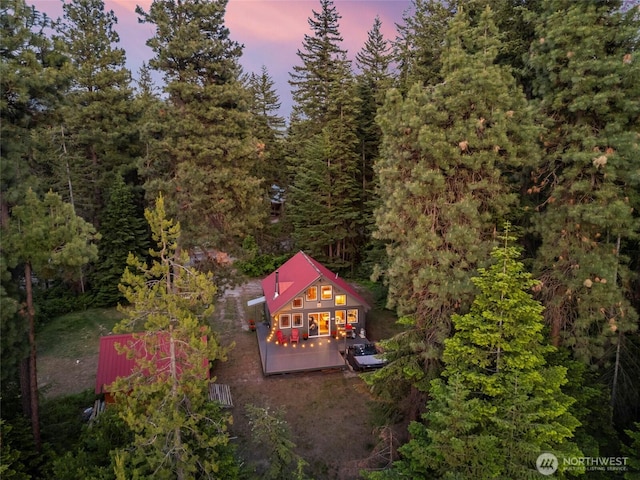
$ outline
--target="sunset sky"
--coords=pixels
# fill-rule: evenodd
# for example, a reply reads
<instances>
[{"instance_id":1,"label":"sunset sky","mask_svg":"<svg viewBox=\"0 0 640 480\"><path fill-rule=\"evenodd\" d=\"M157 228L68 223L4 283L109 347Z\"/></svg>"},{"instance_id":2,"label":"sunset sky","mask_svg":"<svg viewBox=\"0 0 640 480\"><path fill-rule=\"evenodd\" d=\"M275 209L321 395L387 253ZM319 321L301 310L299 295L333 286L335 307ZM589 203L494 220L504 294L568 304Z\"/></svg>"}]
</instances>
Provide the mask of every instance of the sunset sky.
<instances>
[{"instance_id":1,"label":"sunset sky","mask_svg":"<svg viewBox=\"0 0 640 480\"><path fill-rule=\"evenodd\" d=\"M282 103L281 115L288 116L291 106L290 88L287 82L293 66L300 63L296 53L302 46L304 34L311 34L307 19L312 16L312 10L320 11L320 0L229 0L225 22L231 33L231 38L244 45L241 61L245 71L258 73L264 64L274 80ZM401 23L403 13L411 7L411 0L333 0L340 16L340 31L344 39L343 48L347 49L351 60L363 46L377 14L381 17L383 34L388 41L396 37L396 23ZM106 10L113 10L118 20L117 31L127 55L127 65L135 77L142 63L152 58L152 51L144 44L153 34L153 25L139 24L135 9L137 4L147 11L152 0L105 0ZM62 0L26 0L40 10L55 19L62 15Z\"/></svg>"}]
</instances>

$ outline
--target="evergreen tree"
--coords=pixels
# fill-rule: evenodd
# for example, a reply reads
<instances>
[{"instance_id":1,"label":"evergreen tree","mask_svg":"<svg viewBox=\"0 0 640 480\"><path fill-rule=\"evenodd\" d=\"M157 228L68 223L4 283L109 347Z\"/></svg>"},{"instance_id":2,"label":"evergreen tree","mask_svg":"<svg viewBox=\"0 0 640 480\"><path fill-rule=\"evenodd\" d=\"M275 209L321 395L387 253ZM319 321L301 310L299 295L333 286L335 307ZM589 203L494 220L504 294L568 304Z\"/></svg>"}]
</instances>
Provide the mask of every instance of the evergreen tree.
<instances>
[{"instance_id":1,"label":"evergreen tree","mask_svg":"<svg viewBox=\"0 0 640 480\"><path fill-rule=\"evenodd\" d=\"M534 270L542 282L541 298L546 307L545 317L551 328L551 343L569 347L577 359L600 368L610 378L613 403L621 405L619 385L625 384L638 385L633 367L623 361L629 333L637 329L638 314L630 302L633 275L629 268L628 249L640 232L640 222L636 213L640 205L640 154L637 139L640 108L640 62L636 51L640 18L637 8L622 14L620 2L577 2L550 0L544 2L544 13L537 27L538 40L532 44L530 62L535 71L535 91L538 107L547 120L547 127L543 136L544 158L532 177L533 183L528 191L536 205L535 230L540 242Z\"/></svg>"},{"instance_id":2,"label":"evergreen tree","mask_svg":"<svg viewBox=\"0 0 640 480\"><path fill-rule=\"evenodd\" d=\"M145 258L148 247L148 232L145 221L140 212L132 188L125 183L123 177L117 176L111 188L102 217L101 227L102 237L99 247L99 257L94 273L93 289L94 293L94 305L99 306L115 306L122 298L118 286L126 265L129 252L140 258Z\"/></svg>"},{"instance_id":3,"label":"evergreen tree","mask_svg":"<svg viewBox=\"0 0 640 480\"><path fill-rule=\"evenodd\" d=\"M378 156L382 135L379 125L375 121L378 109L382 106L386 92L391 87L393 80L390 67L392 61L391 46L384 38L381 31L382 24L378 16L376 17L364 46L356 56L356 64L360 72L356 78L360 105L358 117L358 130L362 197L360 206L361 210L360 216L364 221L366 232L363 236L363 243L370 244L364 261L375 261L383 255L384 247L380 242L371 242L371 231L373 224L373 210L378 199L375 195L375 175L373 167L375 160Z\"/></svg>"},{"instance_id":4,"label":"evergreen tree","mask_svg":"<svg viewBox=\"0 0 640 480\"><path fill-rule=\"evenodd\" d=\"M26 304L23 309L28 324L29 352L29 387L30 415L35 446L39 449L41 444L39 421L39 411L36 360L37 354L35 324L35 309L33 301L33 286L32 282L34 277L44 280L59 277L75 277L80 273L83 266L97 258L97 246L91 242L100 238L93 227L75 214L73 207L69 203L64 203L59 195L49 192L41 201L30 188L23 203L12 208L12 217L7 230L3 236L3 250L9 256L11 265L21 264L24 269Z\"/></svg>"},{"instance_id":5,"label":"evergreen tree","mask_svg":"<svg viewBox=\"0 0 640 480\"><path fill-rule=\"evenodd\" d=\"M283 145L283 139L285 132L285 120L278 112L281 104L280 99L275 89L275 84L266 67L262 66L260 75L253 73L249 75L247 82L252 98L250 109L254 117L254 134L259 140L258 164L256 169L258 176L265 179L265 186L270 192L273 184L283 187L287 184L286 168L284 168L285 156Z\"/></svg>"},{"instance_id":6,"label":"evergreen tree","mask_svg":"<svg viewBox=\"0 0 640 480\"><path fill-rule=\"evenodd\" d=\"M23 318L19 313L20 307L18 285L11 279L11 273L8 269L6 254L3 247L0 253L0 373L0 393L2 397L2 418L9 419L19 412L20 405L12 405L15 401L21 397L19 387L19 374L21 361L28 357L27 329Z\"/></svg>"},{"instance_id":7,"label":"evergreen tree","mask_svg":"<svg viewBox=\"0 0 640 480\"><path fill-rule=\"evenodd\" d=\"M434 85L442 81L442 75L443 51L449 23L453 17L456 2L444 2L440 0L413 0L411 8L406 11L403 16L403 23L398 26L398 35L393 44L394 57L399 69L399 87L403 92L407 92L415 82L425 85Z\"/></svg>"},{"instance_id":8,"label":"evergreen tree","mask_svg":"<svg viewBox=\"0 0 640 480\"><path fill-rule=\"evenodd\" d=\"M445 342L443 379L433 380L428 411L424 416L425 424L414 422L411 426L412 440L400 449L403 459L395 466L399 471L413 478L448 478L465 479L488 478L529 478L535 476L535 460L541 452L550 451L560 457L564 455L582 456L576 446L568 441L579 422L567 410L575 400L563 393L561 388L567 381L565 367L546 365L545 357L552 348L544 344L542 305L533 299L529 289L538 284L524 268L516 248L508 245L514 238L505 237L505 246L495 248L492 253L495 263L485 270L481 268L473 281L479 291L468 314L452 316L455 329L453 337Z\"/></svg>"},{"instance_id":9,"label":"evergreen tree","mask_svg":"<svg viewBox=\"0 0 640 480\"><path fill-rule=\"evenodd\" d=\"M403 23L398 26L398 34L394 43L394 56L399 68L398 84L404 93L416 82L426 85L435 85L442 80L441 70L448 26L456 11L463 8L469 16L472 24L477 24L484 10L488 5L494 12L494 21L500 33L501 45L496 59L497 63L511 67L514 76L522 85L527 95L531 94L531 72L526 63L527 52L534 36L535 21L540 13L542 0L459 0L455 1L435 0L414 0L411 7L403 16Z\"/></svg>"},{"instance_id":10,"label":"evergreen tree","mask_svg":"<svg viewBox=\"0 0 640 480\"><path fill-rule=\"evenodd\" d=\"M59 184L53 186L59 191L68 191L69 199L79 214L99 227L100 214L106 201L107 189L120 170L123 174L134 165L134 157L139 155L137 130L135 126L136 114L133 108L130 72L125 66L125 50L116 47L120 39L115 29L117 21L113 11L105 11L104 0L74 0L63 5L64 17L57 25L57 31L71 61L69 74L72 80L71 88L65 97L65 104L61 111L62 123L56 130L60 134L54 139L59 143L61 152L57 175Z\"/></svg>"},{"instance_id":11,"label":"evergreen tree","mask_svg":"<svg viewBox=\"0 0 640 480\"><path fill-rule=\"evenodd\" d=\"M338 21L340 17L331 0L320 0L322 10L308 20L314 36L304 35L304 52L297 51L304 65L294 67L290 82L294 89L293 95L295 102L289 138L290 154L296 160L290 162L294 176L287 207L287 217L293 226L296 245L333 268L352 268L359 259L359 251L364 242L366 218L361 216L362 198L360 162L358 153L357 120L359 105L350 63L346 58L346 51L342 49Z\"/></svg>"},{"instance_id":12,"label":"evergreen tree","mask_svg":"<svg viewBox=\"0 0 640 480\"><path fill-rule=\"evenodd\" d=\"M230 38L223 19L228 1L204 2L197 0L155 0L147 12L137 7L141 21L155 25L155 34L147 43L156 54L149 64L154 69L163 73L165 82L166 106L158 111L162 130L147 139L149 147L141 166L147 198L155 198L159 192L164 192L170 215L180 221L183 227L185 245L232 247L239 244L237 240L261 227L266 213L266 200L260 180L253 173L259 161L260 144L251 134L251 114L249 110L249 95L240 80L240 68L238 64L242 47Z\"/></svg>"},{"instance_id":13,"label":"evergreen tree","mask_svg":"<svg viewBox=\"0 0 640 480\"><path fill-rule=\"evenodd\" d=\"M0 93L1 97L0 106L0 179L0 222L3 226L8 222L11 206L20 202L29 186L35 188L51 176L47 158L44 162L38 155L40 136L35 134L37 127L46 127L64 89L65 79L60 70L66 61L46 36L46 29L51 27L50 20L22 0L0 0Z\"/></svg>"},{"instance_id":14,"label":"evergreen tree","mask_svg":"<svg viewBox=\"0 0 640 480\"><path fill-rule=\"evenodd\" d=\"M304 142L305 148L300 153L299 163L295 167L295 175L291 191L287 214L294 227L294 238L297 246L334 269L353 267L358 259L358 251L363 242L364 225L367 219L361 216L361 196L359 161L357 150L354 86L351 79L347 78L342 84L336 85L331 97L330 107L327 112L330 117L322 131Z\"/></svg>"},{"instance_id":15,"label":"evergreen tree","mask_svg":"<svg viewBox=\"0 0 640 480\"><path fill-rule=\"evenodd\" d=\"M477 26L471 27L464 10L457 14L448 33L442 83L431 89L415 84L404 101L398 91L391 91L379 116L383 137L382 152L375 166L378 177L378 194L382 202L377 209L375 237L386 242L389 265L382 273L389 286L388 304L414 327L386 344L391 363L375 374L372 379L382 390L390 379L393 383L393 390L407 392L397 387L402 379L428 390L427 373L437 366L442 342L449 334L451 314L468 310L474 290L470 279L476 268L486 261L494 244L497 226L505 219L516 216L517 192L522 173L537 154L534 142L536 132L526 100L507 68L494 64L499 45L491 11L486 8Z\"/></svg>"},{"instance_id":16,"label":"evergreen tree","mask_svg":"<svg viewBox=\"0 0 640 480\"><path fill-rule=\"evenodd\" d=\"M251 427L252 439L256 446L268 449L268 460L269 468L261 474L261 478L272 480L302 480L306 478L303 472L306 462L294 452L296 446L291 439L291 432L284 418L283 410L271 413L269 408L261 408L250 404L245 406Z\"/></svg>"},{"instance_id":17,"label":"evergreen tree","mask_svg":"<svg viewBox=\"0 0 640 480\"><path fill-rule=\"evenodd\" d=\"M292 118L299 122L304 124L304 136L308 137L319 132L326 123L330 108L330 97L336 83L343 81L344 72L351 69L346 57L346 52L341 45L343 39L339 30L339 23L340 17L332 0L320 0L321 12L313 11L313 16L307 20L314 35L304 34L303 50L298 50L297 54L303 65L295 65L289 82L293 89L292 93L294 102Z\"/></svg>"},{"instance_id":18,"label":"evergreen tree","mask_svg":"<svg viewBox=\"0 0 640 480\"><path fill-rule=\"evenodd\" d=\"M189 268L187 252L179 249L180 225L167 218L163 198L159 197L153 210L145 211L157 248L149 252L153 258L149 265L133 255L129 255L128 266L122 278L121 291L131 306L122 309L127 316L115 329L119 331L143 331L134 337L145 346L138 348L120 346L122 350L137 360L134 372L129 378L118 379L112 386L121 417L136 436L132 448L121 449L118 454L126 466L132 468L144 477L151 475L155 478L237 478L237 467L233 460L227 430L230 416L222 412L219 406L208 400L208 380L209 361L226 359L226 352L208 326L216 292L211 273L205 274ZM142 350L145 355L135 355Z\"/></svg>"}]
</instances>

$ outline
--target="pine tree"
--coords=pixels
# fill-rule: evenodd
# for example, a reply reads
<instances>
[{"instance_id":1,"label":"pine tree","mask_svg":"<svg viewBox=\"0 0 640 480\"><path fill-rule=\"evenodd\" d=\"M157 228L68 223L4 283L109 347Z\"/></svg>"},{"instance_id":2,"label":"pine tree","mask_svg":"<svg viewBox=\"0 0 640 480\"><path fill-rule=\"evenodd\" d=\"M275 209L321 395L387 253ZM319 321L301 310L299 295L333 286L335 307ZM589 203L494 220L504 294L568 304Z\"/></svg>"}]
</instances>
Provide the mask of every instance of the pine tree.
<instances>
[{"instance_id":1,"label":"pine tree","mask_svg":"<svg viewBox=\"0 0 640 480\"><path fill-rule=\"evenodd\" d=\"M100 222L100 213L104 207L109 186L119 172L124 173L134 166L134 157L139 155L139 138L135 124L138 115L134 108L131 75L125 64L126 59L124 49L116 47L120 39L115 29L117 19L112 11L105 11L104 0L74 0L63 5L64 16L57 26L57 32L71 61L67 73L73 82L65 97L65 104L60 113L62 117L61 124L55 131L60 133L53 140L59 144L60 158L57 174L58 184L52 186L59 191L68 191L68 197L78 213L98 227Z\"/></svg>"},{"instance_id":2,"label":"pine tree","mask_svg":"<svg viewBox=\"0 0 640 480\"><path fill-rule=\"evenodd\" d=\"M254 118L254 135L259 139L259 161L257 167L258 176L265 179L265 187L271 191L272 184L285 187L288 179L285 166L285 155L283 146L285 130L285 119L278 114L281 104L280 99L275 89L275 83L269 74L266 66L262 66L260 75L253 73L249 75L247 82L252 99L250 109Z\"/></svg>"},{"instance_id":3,"label":"pine tree","mask_svg":"<svg viewBox=\"0 0 640 480\"><path fill-rule=\"evenodd\" d=\"M46 35L46 30L52 26L50 20L22 0L0 0L0 81L0 93L2 100L0 104L0 177L2 181L0 188L0 224L5 225L9 220L11 206L20 202L29 186L35 189L42 183L46 184L51 174L48 158L43 160L39 154L40 140L39 127L46 128L65 88L65 77L60 73L65 60Z\"/></svg>"},{"instance_id":4,"label":"pine tree","mask_svg":"<svg viewBox=\"0 0 640 480\"><path fill-rule=\"evenodd\" d=\"M306 250L334 269L353 268L359 257L359 251L364 242L366 218L361 216L362 198L360 162L358 153L357 122L359 103L350 64L342 47L338 21L340 17L331 0L320 0L322 10L308 20L314 36L305 35L303 52L297 51L304 65L294 67L290 83L294 88L293 96L295 101L289 138L290 167L294 176L287 206L287 216L293 227L297 247Z\"/></svg>"},{"instance_id":5,"label":"pine tree","mask_svg":"<svg viewBox=\"0 0 640 480\"><path fill-rule=\"evenodd\" d=\"M464 11L459 12L452 23L447 39L442 83L432 89L414 85L404 101L398 91L391 91L379 116L383 137L382 152L375 166L381 203L377 209L375 237L387 243L388 268L381 273L389 286L388 304L413 325L412 329L388 343L391 364L377 373L382 389L385 376L392 375L395 389L401 377L428 390L425 374L437 366L442 342L449 334L450 314L467 311L474 291L471 279L475 269L486 261L494 244L497 226L508 218L515 217L520 176L537 154L534 142L536 132L526 100L507 68L494 64L499 45L491 11L486 9L477 26L471 26Z\"/></svg>"},{"instance_id":6,"label":"pine tree","mask_svg":"<svg viewBox=\"0 0 640 480\"><path fill-rule=\"evenodd\" d=\"M554 0L544 2L544 13L536 30L538 38L532 45L530 61L535 71L535 91L538 107L547 120L547 127L542 139L545 147L544 158L532 177L533 182L528 191L536 205L535 230L540 242L534 272L543 281L540 297L546 306L545 317L551 328L551 339L554 345L565 345L583 362L601 367L601 373L608 373L614 404L621 404L617 388L625 377L638 389L635 372L622 361L627 343L626 336L637 329L638 314L630 303L633 275L629 268L630 248L640 232L640 223L635 213L640 206L640 158L637 139L640 108L640 64L637 53L637 35L640 24L637 8L622 14L620 2L575 2Z\"/></svg>"},{"instance_id":7,"label":"pine tree","mask_svg":"<svg viewBox=\"0 0 640 480\"><path fill-rule=\"evenodd\" d=\"M398 35L393 43L394 56L399 69L399 88L406 93L415 82L425 85L434 85L440 82L442 78L441 73L443 58L443 50L449 23L453 17L454 13L455 2L444 2L440 0L412 0L412 7L403 14L403 23L398 26Z\"/></svg>"},{"instance_id":8,"label":"pine tree","mask_svg":"<svg viewBox=\"0 0 640 480\"><path fill-rule=\"evenodd\" d=\"M373 210L378 199L375 195L375 185L376 181L373 166L375 161L378 156L382 135L379 125L375 121L378 110L382 105L387 91L392 86L393 80L390 66L392 61L391 47L389 43L383 36L381 31L382 25L380 18L376 17L364 46L356 56L356 64L360 72L356 78L360 104L358 118L358 129L361 184L362 191L360 215L364 222L366 232L363 236L363 243L367 243L366 257L363 261L374 265L383 254L384 248L381 242L371 241L371 232L373 224Z\"/></svg>"},{"instance_id":9,"label":"pine tree","mask_svg":"<svg viewBox=\"0 0 640 480\"><path fill-rule=\"evenodd\" d=\"M0 254L0 309L0 384L3 401L3 418L12 418L10 413L13 401L19 398L19 368L22 360L28 357L27 328L23 319L19 312L20 307L18 287L11 277L7 262L6 253L3 248Z\"/></svg>"},{"instance_id":10,"label":"pine tree","mask_svg":"<svg viewBox=\"0 0 640 480\"><path fill-rule=\"evenodd\" d=\"M97 248L93 241L100 238L91 225L75 214L72 205L63 202L59 195L49 191L42 200L29 188L23 204L14 206L8 229L3 236L3 250L9 256L11 265L21 264L24 269L24 275L26 302L23 312L28 324L29 352L29 376L30 414L35 445L39 449L41 445L39 421L39 408L36 361L37 356L35 322L35 309L33 301L33 277L44 280L59 277L75 277L80 273L83 266L97 258Z\"/></svg>"},{"instance_id":11,"label":"pine tree","mask_svg":"<svg viewBox=\"0 0 640 480\"><path fill-rule=\"evenodd\" d=\"M365 218L361 217L361 195L359 161L357 151L355 89L351 78L346 77L342 83L334 85L327 114L328 118L321 132L303 142L304 149L300 151L298 164L294 166L295 172L287 214L294 227L294 238L297 246L334 269L352 268L358 258L358 249L363 242Z\"/></svg>"},{"instance_id":12,"label":"pine tree","mask_svg":"<svg viewBox=\"0 0 640 480\"><path fill-rule=\"evenodd\" d=\"M346 52L341 45L343 39L339 30L339 24L340 16L332 0L320 0L321 12L313 11L313 16L307 20L314 35L304 34L303 50L298 50L297 54L303 65L295 65L289 82L293 89L292 93L294 102L292 118L303 124L307 136L318 133L328 120L330 105L330 96L336 82L340 82L345 71L350 69L349 63L346 59Z\"/></svg>"},{"instance_id":13,"label":"pine tree","mask_svg":"<svg viewBox=\"0 0 640 480\"><path fill-rule=\"evenodd\" d=\"M399 471L413 477L472 479L481 478L527 478L535 476L535 458L544 451L551 451L559 457L565 455L582 456L576 446L568 440L579 423L567 410L574 400L562 392L562 387L567 381L565 367L547 366L545 356L554 348L544 344L542 305L533 299L530 290L538 284L518 260L519 254L516 248L507 244L516 238L506 236L504 246L495 248L492 253L495 263L485 270L481 268L473 281L479 291L468 314L452 316L455 332L452 338L446 340L443 358L445 365L443 378L432 381L431 396L424 424L415 422L410 428L412 440L400 449L404 457L396 466Z\"/></svg>"},{"instance_id":14,"label":"pine tree","mask_svg":"<svg viewBox=\"0 0 640 480\"><path fill-rule=\"evenodd\" d=\"M99 258L93 274L93 282L94 302L95 306L114 306L123 299L118 288L119 283L127 263L129 252L140 258L144 258L148 249L149 236L145 221L141 214L139 206L140 202L136 200L132 187L126 184L121 176L117 176L110 190L102 217L101 228L102 239L99 245Z\"/></svg>"},{"instance_id":15,"label":"pine tree","mask_svg":"<svg viewBox=\"0 0 640 480\"><path fill-rule=\"evenodd\" d=\"M165 194L170 215L182 223L186 248L193 245L222 247L232 247L239 244L237 240L261 228L267 208L261 180L252 174L259 160L259 143L251 134L251 114L249 110L249 95L240 80L239 59L243 48L230 38L224 21L227 0L213 2L156 0L152 3L148 12L137 8L141 21L155 25L155 35L147 42L156 56L148 64L164 75L167 106L159 111L162 130L156 133L156 139L148 137L149 148L141 168L148 200L154 198L161 192Z\"/></svg>"},{"instance_id":16,"label":"pine tree","mask_svg":"<svg viewBox=\"0 0 640 480\"><path fill-rule=\"evenodd\" d=\"M303 472L306 462L294 452L296 446L292 439L290 428L284 419L284 412L280 410L272 413L269 408L261 408L248 403L245 407L251 428L252 440L258 448L262 447L268 449L268 460L269 468L261 474L261 478L272 480L302 480L306 478Z\"/></svg>"},{"instance_id":17,"label":"pine tree","mask_svg":"<svg viewBox=\"0 0 640 480\"><path fill-rule=\"evenodd\" d=\"M135 335L136 341L143 343L144 348L119 347L136 359L136 367L131 377L117 380L113 386L121 418L135 434L134 445L119 452L126 465L146 476L151 475L155 478L236 478L237 469L231 456L227 426L231 419L208 399L208 377L209 361L226 359L226 352L208 326L216 292L211 273L200 273L187 266L189 258L186 251L179 249L180 225L167 218L163 198L159 197L153 210L144 211L157 247L150 251L153 260L149 264L131 254L119 288L131 306L122 308L127 317L116 327L118 331L144 331ZM136 356L135 352L143 350L147 355Z\"/></svg>"}]
</instances>

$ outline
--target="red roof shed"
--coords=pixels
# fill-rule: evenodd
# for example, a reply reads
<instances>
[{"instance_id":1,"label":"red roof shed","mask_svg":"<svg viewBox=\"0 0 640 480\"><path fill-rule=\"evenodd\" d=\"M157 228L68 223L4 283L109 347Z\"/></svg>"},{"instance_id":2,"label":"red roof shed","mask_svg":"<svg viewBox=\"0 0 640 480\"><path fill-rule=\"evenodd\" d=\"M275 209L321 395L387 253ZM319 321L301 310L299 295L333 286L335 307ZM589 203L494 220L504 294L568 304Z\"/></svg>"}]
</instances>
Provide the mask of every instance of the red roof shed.
<instances>
[{"instance_id":1,"label":"red roof shed","mask_svg":"<svg viewBox=\"0 0 640 480\"><path fill-rule=\"evenodd\" d=\"M136 366L136 358L153 359L153 354L147 351L147 344L142 334L129 333L131 334L123 334L104 336L100 338L100 347L95 392L96 394L109 393L108 388L116 379L131 376ZM156 355L156 365L161 369L167 368L169 363L168 353L170 348L169 338L165 331L157 336L158 340L157 351L167 354ZM124 352L120 353L117 348L128 347L134 349L135 355L131 358ZM206 371L207 378L209 378L208 359L204 357L202 364Z\"/></svg>"}]
</instances>

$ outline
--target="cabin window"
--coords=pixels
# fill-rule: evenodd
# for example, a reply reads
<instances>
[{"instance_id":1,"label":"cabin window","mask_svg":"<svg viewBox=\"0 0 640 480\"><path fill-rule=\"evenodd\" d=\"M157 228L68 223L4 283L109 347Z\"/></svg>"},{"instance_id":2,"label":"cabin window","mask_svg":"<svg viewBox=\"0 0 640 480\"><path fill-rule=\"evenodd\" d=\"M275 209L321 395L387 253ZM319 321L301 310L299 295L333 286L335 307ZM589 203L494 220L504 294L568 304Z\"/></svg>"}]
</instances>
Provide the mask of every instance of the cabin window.
<instances>
[{"instance_id":1,"label":"cabin window","mask_svg":"<svg viewBox=\"0 0 640 480\"><path fill-rule=\"evenodd\" d=\"M303 308L303 297L295 297L292 303L292 307L295 308Z\"/></svg>"},{"instance_id":2,"label":"cabin window","mask_svg":"<svg viewBox=\"0 0 640 480\"><path fill-rule=\"evenodd\" d=\"M321 287L321 299L324 300L331 300L333 296L332 290L332 286L330 285L326 285Z\"/></svg>"},{"instance_id":3,"label":"cabin window","mask_svg":"<svg viewBox=\"0 0 640 480\"><path fill-rule=\"evenodd\" d=\"M311 287L307 288L306 293L306 300L309 301L316 301L317 299L317 287L313 286L315 287Z\"/></svg>"},{"instance_id":4,"label":"cabin window","mask_svg":"<svg viewBox=\"0 0 640 480\"><path fill-rule=\"evenodd\" d=\"M282 328L290 328L291 326L291 322L290 315L288 314L280 314L279 317L279 327Z\"/></svg>"},{"instance_id":5,"label":"cabin window","mask_svg":"<svg viewBox=\"0 0 640 480\"><path fill-rule=\"evenodd\" d=\"M348 323L358 323L358 311L357 309L347 310L347 317Z\"/></svg>"},{"instance_id":6,"label":"cabin window","mask_svg":"<svg viewBox=\"0 0 640 480\"><path fill-rule=\"evenodd\" d=\"M342 306L346 305L346 294L336 294L335 297L335 305L338 306Z\"/></svg>"},{"instance_id":7,"label":"cabin window","mask_svg":"<svg viewBox=\"0 0 640 480\"><path fill-rule=\"evenodd\" d=\"M335 320L337 325L344 325L345 323L346 315L346 311L344 310L336 310L335 313Z\"/></svg>"},{"instance_id":8,"label":"cabin window","mask_svg":"<svg viewBox=\"0 0 640 480\"><path fill-rule=\"evenodd\" d=\"M299 313L295 313L297 314L293 314L293 327L302 327L303 325L303 315Z\"/></svg>"}]
</instances>

